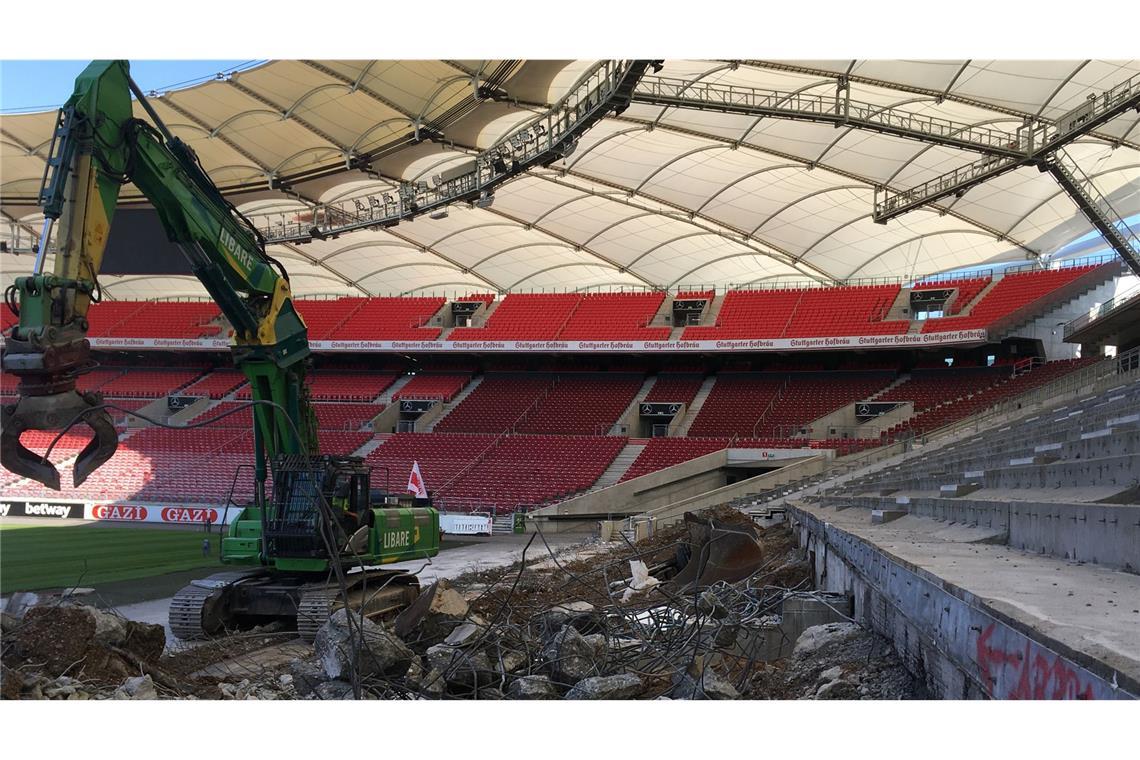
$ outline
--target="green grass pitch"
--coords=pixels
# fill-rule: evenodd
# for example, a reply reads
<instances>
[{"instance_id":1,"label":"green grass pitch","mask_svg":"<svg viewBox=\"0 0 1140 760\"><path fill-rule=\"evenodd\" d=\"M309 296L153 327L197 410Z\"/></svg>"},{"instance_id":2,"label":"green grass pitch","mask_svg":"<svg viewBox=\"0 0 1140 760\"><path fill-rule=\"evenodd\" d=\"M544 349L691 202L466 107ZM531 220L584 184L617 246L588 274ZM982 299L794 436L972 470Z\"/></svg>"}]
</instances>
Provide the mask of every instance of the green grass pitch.
<instances>
[{"instance_id":1,"label":"green grass pitch","mask_svg":"<svg viewBox=\"0 0 1140 760\"><path fill-rule=\"evenodd\" d=\"M78 586L97 586L104 583L148 577L202 567L218 567L218 535L210 535L211 553L209 557L202 557L202 540L207 536L204 532L131 527L2 525L0 529L0 593Z\"/></svg>"}]
</instances>

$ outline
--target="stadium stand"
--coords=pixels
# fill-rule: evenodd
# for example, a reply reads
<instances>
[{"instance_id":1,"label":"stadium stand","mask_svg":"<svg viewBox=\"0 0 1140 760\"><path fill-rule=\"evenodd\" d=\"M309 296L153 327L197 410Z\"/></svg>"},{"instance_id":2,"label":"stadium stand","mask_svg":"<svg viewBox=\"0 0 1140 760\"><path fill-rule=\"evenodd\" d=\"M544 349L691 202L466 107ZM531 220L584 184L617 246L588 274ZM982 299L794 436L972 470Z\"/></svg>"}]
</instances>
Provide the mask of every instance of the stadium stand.
<instances>
[{"instance_id":1,"label":"stadium stand","mask_svg":"<svg viewBox=\"0 0 1140 760\"><path fill-rule=\"evenodd\" d=\"M314 371L309 377L309 390L311 399L319 401L373 401L399 378L397 374L385 372L380 373L327 370ZM236 397L243 400L252 398L251 390L247 384L237 391Z\"/></svg>"},{"instance_id":2,"label":"stadium stand","mask_svg":"<svg viewBox=\"0 0 1140 760\"><path fill-rule=\"evenodd\" d=\"M1008 376L967 396L944 400L941 404L927 407L907 420L891 428L888 432L888 437L893 440L904 431L911 430L918 434L925 433L965 418L1008 398L1040 386L1098 360L1093 358L1064 360L1048 362L1016 376Z\"/></svg>"},{"instance_id":3,"label":"stadium stand","mask_svg":"<svg viewBox=\"0 0 1140 760\"><path fill-rule=\"evenodd\" d=\"M656 381L644 400L648 402L667 403L690 403L697 393L704 380L704 375L700 373L668 373L662 372L657 377Z\"/></svg>"},{"instance_id":4,"label":"stadium stand","mask_svg":"<svg viewBox=\"0 0 1140 760\"><path fill-rule=\"evenodd\" d=\"M666 295L662 292L643 293L589 293L583 297L556 337L565 340L665 340L670 336L671 327L646 327L662 304Z\"/></svg>"},{"instance_id":5,"label":"stadium stand","mask_svg":"<svg viewBox=\"0 0 1140 760\"><path fill-rule=\"evenodd\" d=\"M131 312L107 330L106 337L116 337L190 339L216 336L220 333L221 325L209 324L220 316L219 308L211 302L150 302Z\"/></svg>"},{"instance_id":6,"label":"stadium stand","mask_svg":"<svg viewBox=\"0 0 1140 760\"><path fill-rule=\"evenodd\" d=\"M423 326L447 303L443 297L386 297L369 299L336 329L335 334L328 337L340 340L391 340L430 341L439 338L441 328Z\"/></svg>"},{"instance_id":7,"label":"stadium stand","mask_svg":"<svg viewBox=\"0 0 1140 760\"><path fill-rule=\"evenodd\" d=\"M219 399L235 390L246 382L246 376L237 370L220 368L211 371L203 377L182 389L182 395L205 396L212 399Z\"/></svg>"},{"instance_id":8,"label":"stadium stand","mask_svg":"<svg viewBox=\"0 0 1140 760\"><path fill-rule=\"evenodd\" d=\"M102 383L97 389L107 397L157 398L168 395L190 384L202 373L198 370L168 369L151 369L131 368Z\"/></svg>"},{"instance_id":9,"label":"stadium stand","mask_svg":"<svg viewBox=\"0 0 1140 760\"><path fill-rule=\"evenodd\" d=\"M909 328L909 320L881 321L899 294L900 285L880 285L809 289L804 292L782 334L786 337L817 337L821 336L899 334L906 333Z\"/></svg>"},{"instance_id":10,"label":"stadium stand","mask_svg":"<svg viewBox=\"0 0 1140 760\"><path fill-rule=\"evenodd\" d=\"M513 428L519 433L550 433L566 435L604 435L633 400L643 381L642 375L629 373L566 373L559 376L549 394L539 400Z\"/></svg>"},{"instance_id":11,"label":"stadium stand","mask_svg":"<svg viewBox=\"0 0 1140 760\"><path fill-rule=\"evenodd\" d=\"M921 330L927 332L983 328L1020 309L1043 300L1052 292L1094 269L1097 265L1086 265L1046 271L1015 273L1003 276L973 307L969 315L928 319Z\"/></svg>"},{"instance_id":12,"label":"stadium stand","mask_svg":"<svg viewBox=\"0 0 1140 760\"><path fill-rule=\"evenodd\" d=\"M441 491L442 506L459 511L471 511L490 507L512 509L522 506L539 505L586 490L599 478L625 445L627 439L615 437L586 437L570 435L509 435L501 438L475 463Z\"/></svg>"},{"instance_id":13,"label":"stadium stand","mask_svg":"<svg viewBox=\"0 0 1140 760\"><path fill-rule=\"evenodd\" d=\"M367 298L342 298L330 300L311 300L299 299L294 301L295 307L306 324L309 340L325 340L339 337L336 328L351 319L367 302Z\"/></svg>"},{"instance_id":14,"label":"stadium stand","mask_svg":"<svg viewBox=\"0 0 1140 760\"><path fill-rule=\"evenodd\" d=\"M929 290L942 290L956 288L959 293L948 302L945 311L947 317L961 313L991 281L991 276L974 278L954 279L916 284L912 289L913 293Z\"/></svg>"},{"instance_id":15,"label":"stadium stand","mask_svg":"<svg viewBox=\"0 0 1140 760\"><path fill-rule=\"evenodd\" d=\"M650 439L637 458L618 482L622 482L654 472L729 447L729 438L675 438L659 437Z\"/></svg>"},{"instance_id":16,"label":"stadium stand","mask_svg":"<svg viewBox=\"0 0 1140 760\"><path fill-rule=\"evenodd\" d=\"M393 401L404 399L438 399L448 403L471 381L471 374L418 374L393 395Z\"/></svg>"},{"instance_id":17,"label":"stadium stand","mask_svg":"<svg viewBox=\"0 0 1140 760\"><path fill-rule=\"evenodd\" d=\"M455 328L448 337L453 341L513 340L518 341L554 340L583 298L578 294L510 294L505 297L482 328Z\"/></svg>"},{"instance_id":18,"label":"stadium stand","mask_svg":"<svg viewBox=\"0 0 1140 760\"><path fill-rule=\"evenodd\" d=\"M551 391L556 378L549 374L494 373L488 372L479 386L435 426L435 432L490 433L501 433L512 425L545 394Z\"/></svg>"}]
</instances>

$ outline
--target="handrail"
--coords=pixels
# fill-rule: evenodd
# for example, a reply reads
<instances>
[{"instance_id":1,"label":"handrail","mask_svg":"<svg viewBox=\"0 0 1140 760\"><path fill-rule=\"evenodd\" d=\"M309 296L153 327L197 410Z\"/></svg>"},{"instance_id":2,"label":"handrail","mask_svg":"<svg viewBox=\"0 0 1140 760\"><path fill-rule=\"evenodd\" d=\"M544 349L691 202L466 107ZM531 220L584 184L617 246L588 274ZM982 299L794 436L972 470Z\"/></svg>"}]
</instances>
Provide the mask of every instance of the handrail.
<instances>
[{"instance_id":1,"label":"handrail","mask_svg":"<svg viewBox=\"0 0 1140 760\"><path fill-rule=\"evenodd\" d=\"M1072 335L1092 322L1108 316L1118 310L1123 308L1140 299L1140 283L1139 283L1092 309L1086 314L1077 317L1065 324L1063 333L1063 337L1067 341Z\"/></svg>"}]
</instances>

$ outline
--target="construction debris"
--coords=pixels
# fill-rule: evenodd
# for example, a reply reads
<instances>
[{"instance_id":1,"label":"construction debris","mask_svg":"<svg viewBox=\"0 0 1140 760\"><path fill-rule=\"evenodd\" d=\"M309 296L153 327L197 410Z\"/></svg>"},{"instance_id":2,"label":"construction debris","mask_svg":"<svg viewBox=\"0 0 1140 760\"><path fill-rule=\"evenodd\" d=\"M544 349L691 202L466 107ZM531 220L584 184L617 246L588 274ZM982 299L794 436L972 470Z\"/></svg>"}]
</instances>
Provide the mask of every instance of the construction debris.
<instances>
[{"instance_id":1,"label":"construction debris","mask_svg":"<svg viewBox=\"0 0 1140 760\"><path fill-rule=\"evenodd\" d=\"M426 587L416 602L390 622L375 622L339 609L320 629L311 648L299 642L292 632L263 629L224 637L180 651L163 653L163 628L130 622L112 613L66 601L30 606L21 618L4 618L3 697L26 699L144 699L182 697L222 699L592 699L893 698L916 696L915 685L886 642L849 621L837 599L811 591L811 576L790 533L781 525L761 531L736 510L721 509L693 516L636 544L598 545L569 557L553 552L538 535L513 567L473 573Z\"/></svg>"}]
</instances>

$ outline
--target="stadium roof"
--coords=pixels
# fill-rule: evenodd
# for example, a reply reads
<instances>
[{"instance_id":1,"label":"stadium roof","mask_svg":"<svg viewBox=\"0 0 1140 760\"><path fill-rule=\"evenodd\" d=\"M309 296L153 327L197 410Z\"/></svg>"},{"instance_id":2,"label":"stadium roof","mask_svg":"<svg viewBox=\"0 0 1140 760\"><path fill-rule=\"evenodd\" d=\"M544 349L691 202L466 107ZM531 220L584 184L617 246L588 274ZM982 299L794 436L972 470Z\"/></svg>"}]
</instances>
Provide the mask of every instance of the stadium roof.
<instances>
[{"instance_id":1,"label":"stadium roof","mask_svg":"<svg viewBox=\"0 0 1140 760\"><path fill-rule=\"evenodd\" d=\"M871 218L876 186L903 190L979 159L978 152L845 125L652 105L635 101L620 115L609 115L582 135L574 152L546 167L534 167L497 189L490 208L454 204L445 218L420 217L390 228L349 232L332 239L269 246L291 272L295 294L378 294L760 285L791 281L841 282L873 277L909 278L970 266L1051 254L1093 228L1049 174L1024 166L962 193L878 225ZM424 180L463 164L559 99L594 61L287 61L283 59L149 99L170 129L193 146L210 175L255 222L302 217L311 205L392 193L400 180ZM833 97L842 78L849 84L851 99L900 117L934 118L1012 133L1030 119L1048 122L1140 72L1140 61L666 61L658 76L695 86L711 84ZM40 227L35 205L55 112L0 116L0 206L10 250L2 258L4 284L31 267L26 247ZM1064 149L1124 218L1140 211L1140 116L1128 111ZM103 277L103 290L116 300L204 294L192 278ZM123 199L138 201L137 191L127 186Z\"/></svg>"}]
</instances>

